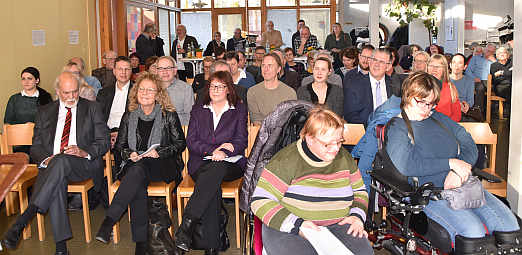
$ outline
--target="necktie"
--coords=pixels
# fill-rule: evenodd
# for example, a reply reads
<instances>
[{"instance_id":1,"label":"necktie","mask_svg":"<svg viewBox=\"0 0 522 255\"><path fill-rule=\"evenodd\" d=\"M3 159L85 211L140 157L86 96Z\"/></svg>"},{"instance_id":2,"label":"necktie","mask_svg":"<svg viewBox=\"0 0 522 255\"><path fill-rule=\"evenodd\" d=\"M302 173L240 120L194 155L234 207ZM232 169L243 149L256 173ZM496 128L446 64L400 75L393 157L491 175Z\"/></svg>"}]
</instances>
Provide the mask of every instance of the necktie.
<instances>
[{"instance_id":1,"label":"necktie","mask_svg":"<svg viewBox=\"0 0 522 255\"><path fill-rule=\"evenodd\" d=\"M61 139L60 152L63 152L65 147L68 145L69 139L70 130L71 124L72 115L71 108L67 107L66 106L67 112L64 127Z\"/></svg>"},{"instance_id":2,"label":"necktie","mask_svg":"<svg viewBox=\"0 0 522 255\"><path fill-rule=\"evenodd\" d=\"M382 104L383 102L382 103L381 89L381 85L379 81L377 81L376 84L376 108Z\"/></svg>"}]
</instances>

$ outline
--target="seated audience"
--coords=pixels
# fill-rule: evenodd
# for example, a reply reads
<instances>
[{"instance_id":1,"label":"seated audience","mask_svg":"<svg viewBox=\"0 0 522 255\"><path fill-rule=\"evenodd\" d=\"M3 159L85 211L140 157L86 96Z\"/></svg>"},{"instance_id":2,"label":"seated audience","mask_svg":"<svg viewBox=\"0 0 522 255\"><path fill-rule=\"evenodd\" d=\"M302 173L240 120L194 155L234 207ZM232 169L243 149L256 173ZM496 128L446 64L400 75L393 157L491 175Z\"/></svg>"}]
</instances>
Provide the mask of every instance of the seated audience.
<instances>
[{"instance_id":1,"label":"seated audience","mask_svg":"<svg viewBox=\"0 0 522 255\"><path fill-rule=\"evenodd\" d=\"M343 92L342 88L327 82L328 77L332 72L332 64L331 60L325 57L320 57L315 61L313 73L313 82L307 85L300 87L297 91L297 99L308 101L320 105L325 105L339 116L343 116Z\"/></svg>"},{"instance_id":2,"label":"seated audience","mask_svg":"<svg viewBox=\"0 0 522 255\"><path fill-rule=\"evenodd\" d=\"M443 114L433 111L434 106L439 103L440 95L439 87L436 78L423 72L417 72L412 74L406 79L401 103L402 117L395 117L388 123L387 134L386 151L394 165L403 175L410 177L417 177L420 185L430 182L436 187L444 189L450 189L459 187L471 176L471 168L477 157L477 151L476 146L470 134L461 126ZM518 221L511 211L505 204L484 189L486 203L481 207L474 209L467 209L455 210L450 208L446 200L430 201L423 210L427 216L445 228L449 233L454 243L456 234L470 239L483 238L487 233L519 231ZM407 121L411 127L414 137L408 133Z\"/></svg>"},{"instance_id":3,"label":"seated audience","mask_svg":"<svg viewBox=\"0 0 522 255\"><path fill-rule=\"evenodd\" d=\"M225 48L219 47L217 48L216 48L214 53L215 57L215 60L224 60L224 57L226 52Z\"/></svg>"},{"instance_id":4,"label":"seated audience","mask_svg":"<svg viewBox=\"0 0 522 255\"><path fill-rule=\"evenodd\" d=\"M96 77L92 76L85 75L84 70L85 72L85 63L82 57L73 57L67 62L73 62L77 64L80 69L80 76L84 79L86 83L94 89L96 94L96 96L101 88L102 90L102 86L100 82Z\"/></svg>"},{"instance_id":5,"label":"seated audience","mask_svg":"<svg viewBox=\"0 0 522 255\"><path fill-rule=\"evenodd\" d=\"M172 57L168 56L158 58L157 65L158 75L161 82L161 86L167 91L171 102L174 106L181 123L184 126L188 125L190 116L190 112L194 103L194 94L192 87L185 82L181 80L176 77L177 69L176 61Z\"/></svg>"},{"instance_id":6,"label":"seated audience","mask_svg":"<svg viewBox=\"0 0 522 255\"><path fill-rule=\"evenodd\" d=\"M393 70L394 68L394 73L402 74L405 72L399 64L399 55L396 48L388 46L387 48L389 49L392 55L393 60L392 64Z\"/></svg>"},{"instance_id":7,"label":"seated audience","mask_svg":"<svg viewBox=\"0 0 522 255\"><path fill-rule=\"evenodd\" d=\"M474 79L475 83L475 103L480 109L484 111L485 107L485 96L487 85L488 76L490 73L490 66L495 60L491 58L492 53L490 51L492 50L494 55L495 47L494 45L491 44L486 47L486 52L483 51L483 46L477 45L474 49L473 57L469 61L465 73Z\"/></svg>"},{"instance_id":8,"label":"seated audience","mask_svg":"<svg viewBox=\"0 0 522 255\"><path fill-rule=\"evenodd\" d=\"M149 57L145 62L145 71L152 73L157 75L157 61L159 57L155 56L151 56L153 57Z\"/></svg>"},{"instance_id":9,"label":"seated audience","mask_svg":"<svg viewBox=\"0 0 522 255\"><path fill-rule=\"evenodd\" d=\"M341 87L343 86L343 81L341 77L337 74L333 72L331 72L328 77L328 83ZM333 62L333 58L329 52L324 50L325 51L319 51L319 53L315 55L314 60L312 67L312 73L315 63L315 62L318 58L323 57L330 59L331 62ZM301 84L301 86L305 86L313 82L313 76L311 75L306 77L302 79Z\"/></svg>"},{"instance_id":10,"label":"seated audience","mask_svg":"<svg viewBox=\"0 0 522 255\"><path fill-rule=\"evenodd\" d=\"M231 73L231 67L223 60L218 60L211 64L209 71L209 75L211 75L216 72L221 71L223 71ZM241 86L234 85L233 87L235 91L235 93L238 97L243 103L245 105L247 105L247 90L245 87ZM202 104L204 103L205 95L209 94L208 89L209 89L208 85L208 81L207 80L207 85L205 86L201 89L197 91L196 104Z\"/></svg>"},{"instance_id":11,"label":"seated audience","mask_svg":"<svg viewBox=\"0 0 522 255\"><path fill-rule=\"evenodd\" d=\"M122 118L115 150L123 160L123 175L120 179L120 184L108 209L102 224L95 238L104 243L110 242L113 225L119 221L125 211L130 208L132 240L136 243L135 255L147 255L149 231L148 200L147 187L150 182L161 181L168 183L174 181L178 183L182 180L181 173L184 167L181 154L185 149L186 145L183 131L174 107L170 102L167 92L161 85L156 75L145 72L138 78L135 86L130 90L129 109ZM155 144L160 144L154 149L148 150Z\"/></svg>"},{"instance_id":12,"label":"seated audience","mask_svg":"<svg viewBox=\"0 0 522 255\"><path fill-rule=\"evenodd\" d=\"M458 92L454 84L449 81L450 76L448 66L446 59L443 55L435 54L430 57L428 64L428 73L432 75L436 78L442 83L442 87L440 93L440 100L436 106L435 110L444 114L449 117L456 122L459 122L461 119L461 106L459 98Z\"/></svg>"},{"instance_id":13,"label":"seated audience","mask_svg":"<svg viewBox=\"0 0 522 255\"><path fill-rule=\"evenodd\" d=\"M313 72L313 65L317 55L320 52L316 50L312 50L314 51L311 51L306 54L307 58L307 68L301 77L301 83L302 85L302 80L306 77L311 76Z\"/></svg>"},{"instance_id":14,"label":"seated audience","mask_svg":"<svg viewBox=\"0 0 522 255\"><path fill-rule=\"evenodd\" d=\"M263 60L264 55L266 54L266 49L262 46L258 46L255 48L254 55L254 60L253 64L248 66L245 70L250 73L254 76L256 83L259 83L263 81L263 77L261 71L261 64Z\"/></svg>"},{"instance_id":15,"label":"seated audience","mask_svg":"<svg viewBox=\"0 0 522 255\"><path fill-rule=\"evenodd\" d=\"M237 55L238 53L239 58L238 67L241 68L241 69L246 71L246 67L247 59L245 54L244 51L236 51Z\"/></svg>"},{"instance_id":16,"label":"seated audience","mask_svg":"<svg viewBox=\"0 0 522 255\"><path fill-rule=\"evenodd\" d=\"M491 76L492 74L492 86L496 94L497 95L506 99L509 104L511 97L512 73L513 66L512 59L508 50L504 47L499 47L496 51L497 62L491 64L490 71Z\"/></svg>"},{"instance_id":17,"label":"seated audience","mask_svg":"<svg viewBox=\"0 0 522 255\"><path fill-rule=\"evenodd\" d=\"M358 66L358 52L357 48L353 47L349 47L341 51L340 54L342 62L342 66L336 69L335 70L336 75L337 74L344 80L345 75L350 71Z\"/></svg>"},{"instance_id":18,"label":"seated audience","mask_svg":"<svg viewBox=\"0 0 522 255\"><path fill-rule=\"evenodd\" d=\"M422 71L426 72L427 70L428 62L430 58L429 54L423 51L418 51L413 54L413 58L412 71Z\"/></svg>"},{"instance_id":19,"label":"seated audience","mask_svg":"<svg viewBox=\"0 0 522 255\"><path fill-rule=\"evenodd\" d=\"M210 66L215 62L214 58L213 58L209 56L205 56L203 60L203 73L196 74L192 84L192 88L194 92L195 93L196 93L203 88L208 85L208 79L210 75Z\"/></svg>"},{"instance_id":20,"label":"seated audience","mask_svg":"<svg viewBox=\"0 0 522 255\"><path fill-rule=\"evenodd\" d=\"M404 70L411 70L413 62L413 57L417 51L422 51L422 49L417 45L413 44L409 46L409 51L408 49L407 55L401 57L399 64L403 69Z\"/></svg>"},{"instance_id":21,"label":"seated audience","mask_svg":"<svg viewBox=\"0 0 522 255\"><path fill-rule=\"evenodd\" d=\"M227 44L226 49L228 51L240 51L244 52L246 49L246 39L242 37L240 28L236 28L234 31L234 33L233 37L227 40Z\"/></svg>"},{"instance_id":22,"label":"seated audience","mask_svg":"<svg viewBox=\"0 0 522 255\"><path fill-rule=\"evenodd\" d=\"M67 201L67 186L69 182L78 182L92 179L94 183L93 190L99 193L103 187L102 157L108 150L110 145L108 130L96 103L80 98L78 93L80 82L77 76L69 72L63 72L56 78L55 85L58 100L39 108L35 121L34 134L30 151L31 157L37 164L39 168L27 209L20 215L3 236L2 246L8 249L16 249L22 235L23 229L38 213L49 214L56 250L55 255L69 255L66 242L73 237L66 209Z\"/></svg>"},{"instance_id":23,"label":"seated audience","mask_svg":"<svg viewBox=\"0 0 522 255\"><path fill-rule=\"evenodd\" d=\"M218 31L217 30L214 34L214 39L208 43L208 44L204 51L203 56L213 56L217 48L225 48L225 46L224 42L221 41L221 33Z\"/></svg>"},{"instance_id":24,"label":"seated audience","mask_svg":"<svg viewBox=\"0 0 522 255\"><path fill-rule=\"evenodd\" d=\"M239 56L240 55L233 51L231 52L227 52L225 56L226 63L229 65L230 69L230 73L232 76L234 85L241 86L247 89L255 85L256 84L254 78L250 73L246 72L238 67L239 61Z\"/></svg>"},{"instance_id":25,"label":"seated audience","mask_svg":"<svg viewBox=\"0 0 522 255\"><path fill-rule=\"evenodd\" d=\"M300 133L300 139L284 148L274 155L263 170L252 197L251 207L254 214L262 220L263 224L262 228L263 244L268 254L317 254L313 247L302 232L309 231L320 231L319 226L325 227L353 254L369 255L373 254L373 250L367 238L367 233L364 229L368 204L368 196L360 173L353 158L341 145L343 141L344 121L333 112L320 108L315 108L310 111L309 117ZM351 254L340 250L338 254Z\"/></svg>"},{"instance_id":26,"label":"seated audience","mask_svg":"<svg viewBox=\"0 0 522 255\"><path fill-rule=\"evenodd\" d=\"M259 125L269 113L273 111L278 104L284 101L297 99L295 90L288 86L278 79L278 75L283 67L280 57L275 53L269 53L264 56L262 64L262 73L264 81L250 88L247 93L248 108L250 115L250 119L252 123Z\"/></svg>"},{"instance_id":27,"label":"seated audience","mask_svg":"<svg viewBox=\"0 0 522 255\"><path fill-rule=\"evenodd\" d=\"M92 101L96 101L96 95L95 91L91 86L87 84L81 75L81 73L80 69L76 63L74 62L68 62L63 68L62 72L63 71L71 72L79 78L80 82L79 96L82 98Z\"/></svg>"},{"instance_id":28,"label":"seated audience","mask_svg":"<svg viewBox=\"0 0 522 255\"><path fill-rule=\"evenodd\" d=\"M442 47L436 44L432 44L424 50L431 56L434 56L432 55L437 54L444 55L444 51Z\"/></svg>"},{"instance_id":29,"label":"seated audience","mask_svg":"<svg viewBox=\"0 0 522 255\"><path fill-rule=\"evenodd\" d=\"M283 53L280 49L274 49L272 52L276 54L280 59L282 64L282 68L278 75L280 81L281 81L295 90L297 90L300 86L300 78L298 73L292 70L285 70L284 65L285 67L286 61L286 60Z\"/></svg>"},{"instance_id":30,"label":"seated audience","mask_svg":"<svg viewBox=\"0 0 522 255\"><path fill-rule=\"evenodd\" d=\"M221 182L226 181L232 181L242 177L246 165L245 150L248 144L247 117L247 108L236 95L233 86L232 78L229 72L220 71L213 73L210 77L210 88L205 97L203 104L195 106L192 111L187 136L187 145L189 152L188 171L195 183L194 192L184 210L181 224L176 233L176 246L184 251L190 251L195 226L200 223L205 227L201 238L206 241L205 254L218 254L220 243L219 233L220 229L222 199ZM241 157L231 162L224 160L231 157Z\"/></svg>"},{"instance_id":31,"label":"seated audience","mask_svg":"<svg viewBox=\"0 0 522 255\"><path fill-rule=\"evenodd\" d=\"M390 77L392 84L391 82L392 89L392 93L400 97L402 84L404 80L407 76L407 74L397 72L395 67L398 67L393 65L393 63L396 63L398 54L394 47L385 47L386 50L391 54L392 58L392 65L390 65L386 72L386 75Z\"/></svg>"},{"instance_id":32,"label":"seated audience","mask_svg":"<svg viewBox=\"0 0 522 255\"><path fill-rule=\"evenodd\" d=\"M390 53L385 49L374 49L369 62L369 75L354 74L351 79L345 78L343 85L344 91L344 119L349 123L360 123L366 125L368 120L368 116L379 106L387 100L393 94L392 87L392 80L384 73L390 68L392 58Z\"/></svg>"},{"instance_id":33,"label":"seated audience","mask_svg":"<svg viewBox=\"0 0 522 255\"><path fill-rule=\"evenodd\" d=\"M117 53L111 50L104 52L102 56L102 62L104 66L103 67L92 70L92 76L96 77L100 82L103 89L104 88L112 85L116 82L116 78L113 72L114 67L115 65L115 61L117 57Z\"/></svg>"},{"instance_id":34,"label":"seated audience","mask_svg":"<svg viewBox=\"0 0 522 255\"><path fill-rule=\"evenodd\" d=\"M295 49L295 43L294 43L296 38L299 37L300 37L300 33L301 29L305 26L305 21L301 19L297 23L297 31L294 33L293 34L291 39L292 43L292 47L290 48ZM294 54L295 56L295 51Z\"/></svg>"},{"instance_id":35,"label":"seated audience","mask_svg":"<svg viewBox=\"0 0 522 255\"><path fill-rule=\"evenodd\" d=\"M292 48L288 47L284 49L284 55L286 63L285 67L285 71L291 70L297 72L299 76L299 85L300 83L304 73L306 72L304 64L300 62L296 62L294 61L295 57L295 54Z\"/></svg>"},{"instance_id":36,"label":"seated audience","mask_svg":"<svg viewBox=\"0 0 522 255\"><path fill-rule=\"evenodd\" d=\"M332 27L332 33L328 35L325 41L324 48L332 53L333 57L334 57L334 61L333 65L334 69L338 68L342 66L342 61L341 63L340 55L341 51L347 48L352 46L352 40L349 34L344 32L340 24L335 22Z\"/></svg>"},{"instance_id":37,"label":"seated audience","mask_svg":"<svg viewBox=\"0 0 522 255\"><path fill-rule=\"evenodd\" d=\"M458 93L459 100L461 104L461 112L465 115L474 104L474 82L472 78L464 74L465 66L465 56L460 53L456 53L452 58L450 66L451 67L450 82L456 86Z\"/></svg>"},{"instance_id":38,"label":"seated audience","mask_svg":"<svg viewBox=\"0 0 522 255\"><path fill-rule=\"evenodd\" d=\"M129 60L130 58L132 72L131 79L134 82L140 72L140 60L136 53L133 53L129 55ZM143 62L145 63L145 59Z\"/></svg>"},{"instance_id":39,"label":"seated audience","mask_svg":"<svg viewBox=\"0 0 522 255\"><path fill-rule=\"evenodd\" d=\"M298 56L301 56L312 50L314 50L320 48L318 41L316 36L311 34L309 27L305 26L300 30L300 36L295 38L293 44L295 46L294 50Z\"/></svg>"},{"instance_id":40,"label":"seated audience","mask_svg":"<svg viewBox=\"0 0 522 255\"><path fill-rule=\"evenodd\" d=\"M21 124L29 122L34 122L39 107L47 104L53 101L51 95L44 89L38 86L40 82L40 72L34 67L28 67L21 71L21 82L22 88L21 92L15 94L10 97L6 106L4 121L5 124Z\"/></svg>"},{"instance_id":41,"label":"seated audience","mask_svg":"<svg viewBox=\"0 0 522 255\"><path fill-rule=\"evenodd\" d=\"M282 46L283 44L281 33L279 30L275 30L274 27L274 23L270 20L266 22L266 31L262 33L260 44L261 46L265 46L268 50L271 48L278 48Z\"/></svg>"},{"instance_id":42,"label":"seated audience","mask_svg":"<svg viewBox=\"0 0 522 255\"><path fill-rule=\"evenodd\" d=\"M369 62L372 57L373 51L376 49L370 44L365 44L360 50L358 56L358 65L356 69L355 68L351 70L346 73L343 81L346 80L350 80L354 79L359 78L362 78L357 76L368 76L369 70Z\"/></svg>"}]
</instances>

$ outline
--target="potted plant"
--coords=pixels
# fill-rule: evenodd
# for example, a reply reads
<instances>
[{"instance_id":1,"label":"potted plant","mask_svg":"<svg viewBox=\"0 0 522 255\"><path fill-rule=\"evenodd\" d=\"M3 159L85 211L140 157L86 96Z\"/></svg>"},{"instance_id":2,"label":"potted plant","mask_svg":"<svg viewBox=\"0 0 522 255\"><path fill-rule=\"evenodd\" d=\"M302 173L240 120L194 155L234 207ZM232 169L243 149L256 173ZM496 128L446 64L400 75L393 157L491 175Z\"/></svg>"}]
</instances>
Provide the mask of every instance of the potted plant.
<instances>
[{"instance_id":1,"label":"potted plant","mask_svg":"<svg viewBox=\"0 0 522 255\"><path fill-rule=\"evenodd\" d=\"M201 46L199 44L195 51L196 53L196 58L202 58L203 56L203 49L199 47Z\"/></svg>"},{"instance_id":2,"label":"potted plant","mask_svg":"<svg viewBox=\"0 0 522 255\"><path fill-rule=\"evenodd\" d=\"M386 14L395 19L399 22L401 26L411 23L414 19L418 19L423 20L423 23L429 33L430 39L437 36L438 30L436 26L436 12L437 7L434 0L391 0L385 10Z\"/></svg>"}]
</instances>

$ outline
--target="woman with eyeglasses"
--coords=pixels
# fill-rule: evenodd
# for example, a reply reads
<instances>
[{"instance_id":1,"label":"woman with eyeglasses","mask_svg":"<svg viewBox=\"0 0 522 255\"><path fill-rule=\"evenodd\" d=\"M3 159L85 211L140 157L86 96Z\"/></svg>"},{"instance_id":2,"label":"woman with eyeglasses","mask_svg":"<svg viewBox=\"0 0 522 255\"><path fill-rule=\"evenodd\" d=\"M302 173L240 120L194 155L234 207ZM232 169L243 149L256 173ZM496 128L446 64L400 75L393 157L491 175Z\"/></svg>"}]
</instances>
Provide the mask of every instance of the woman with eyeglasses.
<instances>
[{"instance_id":1,"label":"woman with eyeglasses","mask_svg":"<svg viewBox=\"0 0 522 255\"><path fill-rule=\"evenodd\" d=\"M461 119L461 104L459 98L458 91L454 84L451 83L449 79L450 77L448 65L446 58L442 55L438 54L433 54L430 58L428 62L428 68L427 66L428 73L432 75L436 78L442 83L442 87L440 93L440 100L436 106L435 110L442 113L446 115L456 122L459 122Z\"/></svg>"},{"instance_id":2,"label":"woman with eyeglasses","mask_svg":"<svg viewBox=\"0 0 522 255\"><path fill-rule=\"evenodd\" d=\"M325 57L320 57L315 60L313 71L313 82L300 87L297 91L297 99L308 101L320 105L325 105L339 116L343 116L343 105L344 97L343 90L341 87L332 84L327 81L329 76L332 72L332 63L330 59Z\"/></svg>"},{"instance_id":3,"label":"woman with eyeglasses","mask_svg":"<svg viewBox=\"0 0 522 255\"><path fill-rule=\"evenodd\" d=\"M220 240L219 236L220 226L220 220L222 202L221 183L225 181L231 181L242 177L246 162L244 154L248 142L247 125L247 109L235 93L234 84L230 72L218 71L210 75L208 92L205 96L202 104L198 104L193 107L188 128L187 145L189 152L188 171L195 183L194 191L184 211L181 224L176 233L176 246L183 251L189 251L193 241L192 237L196 226L200 222L202 226L202 240L206 240L205 248L205 254L218 254Z\"/></svg>"},{"instance_id":4,"label":"woman with eyeglasses","mask_svg":"<svg viewBox=\"0 0 522 255\"><path fill-rule=\"evenodd\" d=\"M119 176L121 182L112 202L106 212L106 216L96 236L97 240L106 243L110 241L113 226L121 217L124 212L130 207L132 239L136 244L135 255L146 255L148 236L148 216L147 187L150 182L161 181L168 183L174 181L178 183L181 181L181 172L184 166L181 155L186 146L184 135L179 119L174 107L171 103L166 90L161 86L157 76L144 71L139 77L129 93L128 111L123 115L119 129L117 141L115 145L115 153L120 153L123 163L122 172Z\"/></svg>"},{"instance_id":5,"label":"woman with eyeglasses","mask_svg":"<svg viewBox=\"0 0 522 255\"><path fill-rule=\"evenodd\" d=\"M440 104L441 94L437 78L420 71L410 74L403 84L403 92L400 106L402 113L388 122L386 130L385 150L392 162L399 172L408 177L417 177L419 185L431 182L436 188L450 189L458 187L470 177L472 166L477 158L477 148L470 134L460 125L441 113L433 110L434 106ZM451 237L455 248L455 254L478 254L474 252L470 253L462 250L462 242L471 243L484 237L488 233L505 237L496 240L499 245L505 242L514 242L518 234L519 227L516 218L507 206L487 191L484 191L486 203L480 208L455 210L450 208L447 200L430 201L423 210L427 216L445 228ZM491 239L494 247L495 240Z\"/></svg>"},{"instance_id":6,"label":"woman with eyeglasses","mask_svg":"<svg viewBox=\"0 0 522 255\"><path fill-rule=\"evenodd\" d=\"M347 249L339 249L336 254L350 254L344 250L349 249L352 254L373 254L373 250L370 245L363 224L366 218L368 202L368 196L358 168L350 153L342 147L344 126L344 120L333 112L322 107L317 107L309 111L309 116L300 133L300 139L284 148L271 158L270 162L266 165L260 177L252 197L251 207L254 214L262 220L263 224L262 228L263 244L268 254L317 254L306 234L327 229L338 239L329 241L340 243Z\"/></svg>"}]
</instances>

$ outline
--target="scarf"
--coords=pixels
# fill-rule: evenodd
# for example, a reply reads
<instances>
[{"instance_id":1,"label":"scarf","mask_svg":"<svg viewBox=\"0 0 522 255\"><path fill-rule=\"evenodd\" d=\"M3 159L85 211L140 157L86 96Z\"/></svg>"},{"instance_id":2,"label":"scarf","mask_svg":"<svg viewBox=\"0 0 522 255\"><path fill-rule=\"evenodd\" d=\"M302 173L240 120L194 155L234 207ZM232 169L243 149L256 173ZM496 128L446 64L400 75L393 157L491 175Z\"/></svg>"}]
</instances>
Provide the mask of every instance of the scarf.
<instances>
[{"instance_id":1,"label":"scarf","mask_svg":"<svg viewBox=\"0 0 522 255\"><path fill-rule=\"evenodd\" d=\"M137 139L137 135L136 131L137 129L138 119L149 121L154 120L153 126L149 137L148 144L147 148L154 144L160 144L161 140L161 130L162 116L161 105L156 104L151 114L145 115L140 105L135 111L129 113L128 134L128 140L129 148L136 152Z\"/></svg>"}]
</instances>

